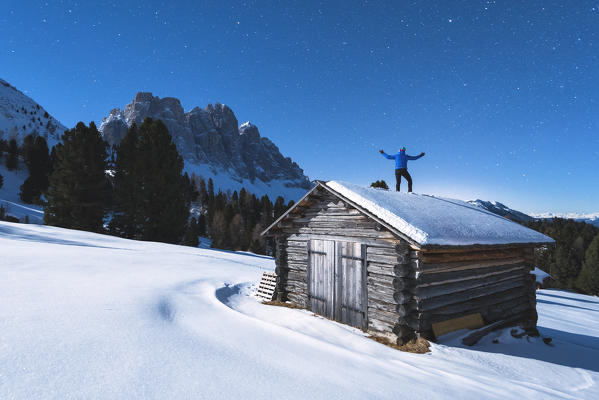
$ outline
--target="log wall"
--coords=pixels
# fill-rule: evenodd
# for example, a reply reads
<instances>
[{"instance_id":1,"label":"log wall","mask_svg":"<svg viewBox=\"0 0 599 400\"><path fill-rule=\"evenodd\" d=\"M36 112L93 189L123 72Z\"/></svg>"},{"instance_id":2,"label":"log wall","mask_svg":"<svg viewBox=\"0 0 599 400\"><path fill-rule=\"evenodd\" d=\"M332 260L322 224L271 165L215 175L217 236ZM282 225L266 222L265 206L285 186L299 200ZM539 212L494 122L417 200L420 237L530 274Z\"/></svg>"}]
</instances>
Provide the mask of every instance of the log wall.
<instances>
[{"instance_id":1,"label":"log wall","mask_svg":"<svg viewBox=\"0 0 599 400\"><path fill-rule=\"evenodd\" d=\"M473 313L481 313L486 324L512 317L519 317L523 326L527 329L535 328L537 319L534 278L531 272L534 247L507 246L502 248L455 248L442 250L419 251L413 250L410 255L412 266L416 274L416 283L413 289L409 317L413 327L424 337L432 337L432 324Z\"/></svg>"},{"instance_id":2,"label":"log wall","mask_svg":"<svg viewBox=\"0 0 599 400\"><path fill-rule=\"evenodd\" d=\"M535 328L537 319L534 277L529 273L533 264L534 248L529 246L490 246L417 249L388 231L358 210L321 188L315 191L287 215L271 233L276 236L277 296L280 301L289 301L309 309L308 276L308 243L310 239L356 242L366 245L368 331L395 341L401 345L418 334L433 340L431 324L474 313L481 313L486 324L516 316L525 328Z\"/></svg>"},{"instance_id":3,"label":"log wall","mask_svg":"<svg viewBox=\"0 0 599 400\"><path fill-rule=\"evenodd\" d=\"M367 308L368 330L380 336L385 336L395 341L400 336L408 337L414 331L400 325L400 316L402 300L395 295L399 291L405 291L414 286L414 274L410 265L410 249L407 243L380 227L377 223L331 194L321 190L310 197L303 207L298 206L276 229L277 254L276 258L278 281L278 298L283 301L287 300L304 307L309 308L307 272L308 260L308 240L313 239L354 242L366 244L367 296Z\"/></svg>"}]
</instances>

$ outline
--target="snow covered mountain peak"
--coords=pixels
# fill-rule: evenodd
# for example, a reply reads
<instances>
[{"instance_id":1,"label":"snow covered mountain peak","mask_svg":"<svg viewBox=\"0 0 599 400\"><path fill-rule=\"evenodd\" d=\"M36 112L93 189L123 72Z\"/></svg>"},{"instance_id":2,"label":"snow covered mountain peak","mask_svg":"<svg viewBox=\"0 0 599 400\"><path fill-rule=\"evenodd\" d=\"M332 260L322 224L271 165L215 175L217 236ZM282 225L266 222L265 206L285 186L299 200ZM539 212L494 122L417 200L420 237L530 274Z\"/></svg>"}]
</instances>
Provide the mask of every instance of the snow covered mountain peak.
<instances>
[{"instance_id":1,"label":"snow covered mountain peak","mask_svg":"<svg viewBox=\"0 0 599 400\"><path fill-rule=\"evenodd\" d=\"M9 140L15 138L20 145L27 135L32 134L42 136L47 140L49 148L59 141L62 134L67 128L53 117L42 107L32 99L1 78L0 80L0 139Z\"/></svg>"},{"instance_id":2,"label":"snow covered mountain peak","mask_svg":"<svg viewBox=\"0 0 599 400\"><path fill-rule=\"evenodd\" d=\"M514 210L499 202L495 201L488 201L477 199L475 200L469 200L468 203L507 218L514 221L521 222L528 222L533 220L534 218L526 214L516 210Z\"/></svg>"},{"instance_id":3,"label":"snow covered mountain peak","mask_svg":"<svg viewBox=\"0 0 599 400\"><path fill-rule=\"evenodd\" d=\"M289 158L282 155L277 147L269 139L260 136L258 128L249 122L239 125L233 110L224 103L208 104L205 108L195 107L186 113L179 100L173 97L160 98L148 92L139 92L123 110L115 107L103 120L99 128L103 136L111 145L118 144L133 123L141 124L145 118L160 119L167 127L180 153L185 161L185 168L187 172L213 179L216 188L223 190L238 190L244 187L257 195L266 194L272 197L283 196L288 200L300 198L311 185L310 181L301 168Z\"/></svg>"}]
</instances>

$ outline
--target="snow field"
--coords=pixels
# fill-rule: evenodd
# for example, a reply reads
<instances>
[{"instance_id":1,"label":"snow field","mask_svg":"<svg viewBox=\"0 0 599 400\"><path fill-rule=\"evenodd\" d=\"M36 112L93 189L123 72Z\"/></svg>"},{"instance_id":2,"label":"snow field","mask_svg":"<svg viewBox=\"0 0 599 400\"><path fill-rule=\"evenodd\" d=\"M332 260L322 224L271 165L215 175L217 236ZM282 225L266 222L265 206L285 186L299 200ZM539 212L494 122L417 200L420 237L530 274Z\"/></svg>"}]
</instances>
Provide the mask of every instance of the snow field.
<instances>
[{"instance_id":1,"label":"snow field","mask_svg":"<svg viewBox=\"0 0 599 400\"><path fill-rule=\"evenodd\" d=\"M313 315L306 311L262 305L251 294L263 271L275 268L272 259L254 255L120 239L114 237L44 226L0 222L0 398L4 399L57 398L183 398L306 398L323 399L408 398L413 399L480 398L595 398L599 397L599 299L548 289L538 293L539 327L542 334L554 338L550 347L539 339L514 339L507 329L490 335L470 349L459 344L464 332L448 334L425 355L403 353L370 340L363 332Z\"/></svg>"},{"instance_id":2,"label":"snow field","mask_svg":"<svg viewBox=\"0 0 599 400\"><path fill-rule=\"evenodd\" d=\"M4 156L0 160L0 174L4 178L3 185L0 189L0 206L4 207L8 215L13 216L23 221L27 215L30 223L43 224L43 211L41 207L35 205L23 204L19 197L20 187L29 175L26 166L19 160L19 170L10 171L5 167L4 160Z\"/></svg>"}]
</instances>

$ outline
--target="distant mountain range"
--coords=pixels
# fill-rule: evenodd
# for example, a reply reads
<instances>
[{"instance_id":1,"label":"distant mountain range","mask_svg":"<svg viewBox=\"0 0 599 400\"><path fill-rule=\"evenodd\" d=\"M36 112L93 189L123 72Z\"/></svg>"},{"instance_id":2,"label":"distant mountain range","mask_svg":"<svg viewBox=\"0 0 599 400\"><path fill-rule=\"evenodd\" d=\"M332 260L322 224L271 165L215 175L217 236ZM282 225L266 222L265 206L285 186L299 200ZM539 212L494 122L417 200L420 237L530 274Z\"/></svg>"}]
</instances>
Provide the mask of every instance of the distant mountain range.
<instances>
[{"instance_id":1,"label":"distant mountain range","mask_svg":"<svg viewBox=\"0 0 599 400\"><path fill-rule=\"evenodd\" d=\"M58 142L66 127L50 115L45 109L32 99L21 92L4 80L0 79L0 139L9 140L15 138L20 145L27 135L31 134L43 136L47 141L50 148Z\"/></svg>"},{"instance_id":2,"label":"distant mountain range","mask_svg":"<svg viewBox=\"0 0 599 400\"><path fill-rule=\"evenodd\" d=\"M186 172L203 176L206 180L212 177L216 188L223 190L238 190L244 187L251 192L259 195L266 194L273 197L280 195L289 200L295 200L302 196L311 186L311 182L300 167L288 157L283 156L276 145L269 139L261 136L257 127L249 122L239 125L234 113L228 106L220 103L210 104L204 108L196 107L185 113L179 100L172 97L159 98L147 92L138 92L130 104L126 105L124 110L117 108L110 111L109 115L104 118L99 128L105 139L111 144L118 144L132 124L140 125L147 117L162 120L168 128L185 162Z\"/></svg>"},{"instance_id":3,"label":"distant mountain range","mask_svg":"<svg viewBox=\"0 0 599 400\"><path fill-rule=\"evenodd\" d=\"M524 213L510 208L499 202L493 201L486 201L478 199L467 201L471 204L482 208L493 213L507 218L513 221L520 222L528 222L534 220L534 218Z\"/></svg>"},{"instance_id":4,"label":"distant mountain range","mask_svg":"<svg viewBox=\"0 0 599 400\"><path fill-rule=\"evenodd\" d=\"M299 199L311 186L311 182L300 167L288 157L283 156L276 145L269 139L261 136L258 127L249 122L239 125L234 113L228 106L218 103L209 105L204 108L196 107L185 113L179 100L173 97L159 98L147 92L140 92L123 110L115 108L103 120L98 129L110 144L118 144L132 123L141 124L146 117L162 120L168 128L185 162L185 169L187 173L213 179L216 190L228 191L239 190L243 187L259 196L266 194L274 200L278 196L283 196L287 201ZM9 140L14 137L20 145L27 135L32 134L45 137L50 148L58 143L66 127L53 117L39 104L4 80L0 79L0 139Z\"/></svg>"},{"instance_id":5,"label":"distant mountain range","mask_svg":"<svg viewBox=\"0 0 599 400\"><path fill-rule=\"evenodd\" d=\"M546 219L557 218L572 219L580 222L584 222L599 227L599 213L582 214L578 213L536 213L531 215L537 219Z\"/></svg>"},{"instance_id":6,"label":"distant mountain range","mask_svg":"<svg viewBox=\"0 0 599 400\"><path fill-rule=\"evenodd\" d=\"M486 210L514 221L523 223L538 219L548 219L557 218L572 219L599 227L599 213L589 214L563 213L541 213L529 215L519 211L510 208L501 203L494 201L486 201L478 199L467 201L471 204L482 208Z\"/></svg>"}]
</instances>

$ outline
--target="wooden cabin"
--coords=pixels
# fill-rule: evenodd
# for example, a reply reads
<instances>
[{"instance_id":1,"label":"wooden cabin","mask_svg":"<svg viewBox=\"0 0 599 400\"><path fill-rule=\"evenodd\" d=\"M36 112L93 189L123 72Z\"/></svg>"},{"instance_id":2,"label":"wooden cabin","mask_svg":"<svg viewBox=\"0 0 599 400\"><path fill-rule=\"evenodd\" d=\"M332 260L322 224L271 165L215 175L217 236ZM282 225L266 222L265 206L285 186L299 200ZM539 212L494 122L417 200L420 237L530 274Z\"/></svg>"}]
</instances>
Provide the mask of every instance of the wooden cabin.
<instances>
[{"instance_id":1,"label":"wooden cabin","mask_svg":"<svg viewBox=\"0 0 599 400\"><path fill-rule=\"evenodd\" d=\"M418 335L433 340L433 324L479 313L487 324L504 320L535 330L537 318L534 275L530 274L535 248L554 241L551 238L463 201L363 187L348 183L331 181L319 183L261 234L274 238L276 248L277 300L291 302L326 317L402 344Z\"/></svg>"}]
</instances>

